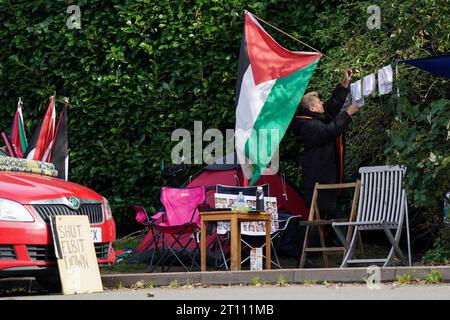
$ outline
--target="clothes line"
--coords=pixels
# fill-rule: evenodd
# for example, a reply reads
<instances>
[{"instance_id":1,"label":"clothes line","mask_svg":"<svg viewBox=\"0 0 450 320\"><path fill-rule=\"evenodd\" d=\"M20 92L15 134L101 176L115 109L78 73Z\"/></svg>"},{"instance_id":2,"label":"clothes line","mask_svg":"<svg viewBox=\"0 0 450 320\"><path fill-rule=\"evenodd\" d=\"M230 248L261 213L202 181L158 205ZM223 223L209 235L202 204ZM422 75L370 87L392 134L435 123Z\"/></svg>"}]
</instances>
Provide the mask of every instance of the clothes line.
<instances>
[{"instance_id":1,"label":"clothes line","mask_svg":"<svg viewBox=\"0 0 450 320\"><path fill-rule=\"evenodd\" d=\"M376 95L376 87L378 87L378 95L384 95L392 92L394 80L399 80L399 75L398 66L399 62L407 63L432 73L442 76L450 78L449 66L450 64L450 55L442 55L444 56L416 59L407 59L403 60L399 59L394 60L384 66L373 73L367 75L359 80L352 83L351 86L351 93L352 101L361 107L364 103L364 97L367 97ZM272 24L260 17L254 14L251 15L256 19L304 46L337 63L340 62L336 59L327 55L314 47L296 38L290 34ZM398 98L400 95L399 88L396 88ZM244 13L249 13L246 9Z\"/></svg>"},{"instance_id":2,"label":"clothes line","mask_svg":"<svg viewBox=\"0 0 450 320\"><path fill-rule=\"evenodd\" d=\"M394 72L392 66L394 64L395 69L396 73L396 79L398 79L398 72L397 63L396 63L388 64L374 72L367 75L358 80L351 83L350 86L351 101L361 108L364 104L364 97L376 96L376 87L378 87L378 95L385 95L389 93L393 90L394 76ZM399 90L397 86L397 94L399 97Z\"/></svg>"}]
</instances>

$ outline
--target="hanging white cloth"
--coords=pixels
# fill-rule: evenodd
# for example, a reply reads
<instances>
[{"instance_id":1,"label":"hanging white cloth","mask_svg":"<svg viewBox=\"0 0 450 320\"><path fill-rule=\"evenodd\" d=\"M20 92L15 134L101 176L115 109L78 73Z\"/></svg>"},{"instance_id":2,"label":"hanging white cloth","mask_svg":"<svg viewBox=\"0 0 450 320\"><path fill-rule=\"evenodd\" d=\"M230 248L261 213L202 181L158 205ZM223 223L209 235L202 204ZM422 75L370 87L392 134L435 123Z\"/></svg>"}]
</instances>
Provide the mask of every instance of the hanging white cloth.
<instances>
[{"instance_id":1,"label":"hanging white cloth","mask_svg":"<svg viewBox=\"0 0 450 320\"><path fill-rule=\"evenodd\" d=\"M364 104L364 98L362 92L362 82L363 81L359 80L350 85L350 90L352 98L352 102L358 106L359 107L363 106Z\"/></svg>"},{"instance_id":2,"label":"hanging white cloth","mask_svg":"<svg viewBox=\"0 0 450 320\"><path fill-rule=\"evenodd\" d=\"M369 74L363 78L363 96L366 97L373 95L374 95L376 86L376 78L374 74Z\"/></svg>"},{"instance_id":3,"label":"hanging white cloth","mask_svg":"<svg viewBox=\"0 0 450 320\"><path fill-rule=\"evenodd\" d=\"M391 65L389 65L384 67L378 71L378 86L380 95L383 95L391 92L392 91L393 81L393 71Z\"/></svg>"}]
</instances>

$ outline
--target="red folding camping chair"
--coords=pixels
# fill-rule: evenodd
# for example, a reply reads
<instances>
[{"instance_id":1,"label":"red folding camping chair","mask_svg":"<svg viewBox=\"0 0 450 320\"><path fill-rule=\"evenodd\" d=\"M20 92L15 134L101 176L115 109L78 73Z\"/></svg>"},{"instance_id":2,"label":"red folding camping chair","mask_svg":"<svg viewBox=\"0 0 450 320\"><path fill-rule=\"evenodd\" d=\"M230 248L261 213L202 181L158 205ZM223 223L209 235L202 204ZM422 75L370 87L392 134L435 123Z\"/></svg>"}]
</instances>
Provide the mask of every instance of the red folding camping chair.
<instances>
[{"instance_id":1,"label":"red folding camping chair","mask_svg":"<svg viewBox=\"0 0 450 320\"><path fill-rule=\"evenodd\" d=\"M205 186L185 188L186 189L163 187L161 193L161 202L165 210L149 217L142 207L133 206L137 212L136 219L138 222L149 227L154 241L154 246L149 265L149 272L153 272L157 266L161 266L162 272L168 271L176 261L187 271L192 271L193 267L201 268L196 260L200 253L199 245L200 219L198 207L205 202ZM183 259L183 255L188 257L190 263L189 267ZM194 243L192 253L189 249L193 241ZM158 260L154 263L156 256Z\"/></svg>"}]
</instances>

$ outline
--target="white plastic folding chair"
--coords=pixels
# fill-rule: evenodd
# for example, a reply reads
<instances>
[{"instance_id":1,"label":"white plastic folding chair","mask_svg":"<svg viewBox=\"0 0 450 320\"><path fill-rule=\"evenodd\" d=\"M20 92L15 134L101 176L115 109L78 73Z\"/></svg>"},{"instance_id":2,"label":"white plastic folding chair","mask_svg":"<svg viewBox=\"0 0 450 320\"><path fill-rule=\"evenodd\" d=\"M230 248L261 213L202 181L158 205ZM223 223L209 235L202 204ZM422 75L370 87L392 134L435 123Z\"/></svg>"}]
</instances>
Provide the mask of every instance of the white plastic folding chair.
<instances>
[{"instance_id":1,"label":"white plastic folding chair","mask_svg":"<svg viewBox=\"0 0 450 320\"><path fill-rule=\"evenodd\" d=\"M361 175L361 185L357 216L356 221L352 222L336 222L332 224L340 240L346 248L346 252L341 267L345 267L349 264L381 264L385 267L391 264L395 253L403 262L407 262L405 256L399 246L403 225L406 221L407 237L408 263L411 267L411 255L408 210L406 194L403 185L403 179L406 172L406 168L399 166L375 166L373 167L363 167L358 171ZM353 259L357 238L359 231L383 230L391 244L391 248L386 258L382 259ZM346 227L354 228L350 242L345 238L341 228ZM394 231L395 235L391 232Z\"/></svg>"}]
</instances>

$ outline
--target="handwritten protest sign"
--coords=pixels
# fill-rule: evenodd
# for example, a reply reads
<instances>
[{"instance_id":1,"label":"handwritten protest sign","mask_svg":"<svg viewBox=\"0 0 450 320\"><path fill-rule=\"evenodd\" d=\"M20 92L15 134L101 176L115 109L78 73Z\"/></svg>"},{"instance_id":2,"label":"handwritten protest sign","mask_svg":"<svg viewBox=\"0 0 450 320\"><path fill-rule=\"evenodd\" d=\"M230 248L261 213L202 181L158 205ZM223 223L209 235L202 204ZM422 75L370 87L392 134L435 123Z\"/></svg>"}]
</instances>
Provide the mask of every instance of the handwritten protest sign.
<instances>
[{"instance_id":1,"label":"handwritten protest sign","mask_svg":"<svg viewBox=\"0 0 450 320\"><path fill-rule=\"evenodd\" d=\"M69 294L99 292L103 291L102 284L90 228L89 221L87 216L54 216L52 219L52 232L55 245L55 249L62 286L63 294Z\"/></svg>"}]
</instances>

